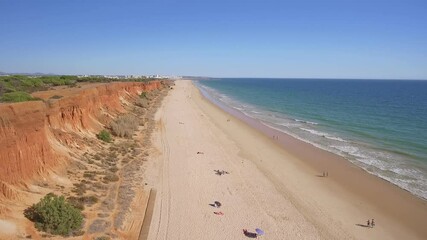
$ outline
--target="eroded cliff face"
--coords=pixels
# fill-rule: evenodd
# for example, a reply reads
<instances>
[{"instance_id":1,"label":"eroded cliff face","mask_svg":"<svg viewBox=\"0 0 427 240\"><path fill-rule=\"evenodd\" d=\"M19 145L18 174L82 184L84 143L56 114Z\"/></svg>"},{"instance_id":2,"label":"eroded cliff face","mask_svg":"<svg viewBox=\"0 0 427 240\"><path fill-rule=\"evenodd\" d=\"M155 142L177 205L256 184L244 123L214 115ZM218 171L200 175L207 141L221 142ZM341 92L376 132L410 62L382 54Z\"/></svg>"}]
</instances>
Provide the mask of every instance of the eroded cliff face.
<instances>
[{"instance_id":1,"label":"eroded cliff face","mask_svg":"<svg viewBox=\"0 0 427 240\"><path fill-rule=\"evenodd\" d=\"M49 99L44 101L40 101L6 104L0 104L0 199L13 199L18 197L16 189L25 188L26 183L44 174L47 170L55 168L59 164L66 164L68 145L78 149L83 143L75 142L71 136L76 134L82 136L95 134L116 115L125 111L124 106L138 97L141 92L162 88L162 84L159 80L146 83L121 83L99 84L93 87L87 87L77 90L57 100Z\"/></svg>"}]
</instances>

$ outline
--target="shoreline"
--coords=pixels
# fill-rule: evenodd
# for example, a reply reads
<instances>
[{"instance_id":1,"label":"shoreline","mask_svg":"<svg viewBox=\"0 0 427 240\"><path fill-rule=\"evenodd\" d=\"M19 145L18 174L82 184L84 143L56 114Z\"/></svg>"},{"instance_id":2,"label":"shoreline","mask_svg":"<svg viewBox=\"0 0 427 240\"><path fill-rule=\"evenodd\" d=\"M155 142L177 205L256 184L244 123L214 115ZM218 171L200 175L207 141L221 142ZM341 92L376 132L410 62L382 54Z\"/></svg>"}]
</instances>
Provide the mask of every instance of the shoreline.
<instances>
[{"instance_id":1,"label":"shoreline","mask_svg":"<svg viewBox=\"0 0 427 240\"><path fill-rule=\"evenodd\" d=\"M204 97L190 80L177 81L156 114L156 128L151 140L155 149L145 168L144 178L150 187L157 191L148 239L245 239L242 228L252 232L256 228L262 228L269 239L425 239L427 235L423 223L427 216L427 207L426 203L406 192L352 165L348 161L337 160L335 155L281 134L278 141L270 137L277 133L264 126L255 124L259 129L220 108ZM376 225L373 229L366 226L367 219L375 219ZM219 201L223 204L220 209L210 206L213 201ZM225 175L215 174L217 169L229 172ZM325 170L329 172L329 177L319 177ZM213 213L221 210L220 216ZM272 131L265 133L260 130Z\"/></svg>"},{"instance_id":2,"label":"shoreline","mask_svg":"<svg viewBox=\"0 0 427 240\"><path fill-rule=\"evenodd\" d=\"M251 117L235 109L213 99L194 84L192 83L194 87L198 90L205 100L222 111L263 134L273 142L282 148L291 155L307 164L311 168L318 172L317 177L322 177L323 170L329 173L328 180L330 179L344 189L348 189L354 194L363 196L362 199L373 204L375 208L378 208L384 211L393 218L400 218L401 222L414 229L418 229L421 236L427 236L427 231L424 227L423 220L427 218L427 200L420 197L380 177L370 173L341 156L315 146L309 143L266 125L257 119ZM273 140L273 136L278 136L278 140ZM420 214L418 207L423 208ZM413 204L417 207L407 206ZM393 199L389 198L390 195L393 195ZM414 218L419 219L414 222ZM316 160L321 158L321 161Z\"/></svg>"},{"instance_id":3,"label":"shoreline","mask_svg":"<svg viewBox=\"0 0 427 240\"><path fill-rule=\"evenodd\" d=\"M406 107L388 94L374 97L368 90L367 96L362 97L350 88L328 81L312 81L302 82L285 80L281 81L274 81L267 79L263 81L247 79L220 79L213 81L197 80L193 82L203 93L217 104L226 105L251 118L257 119L263 124L317 147L343 157L352 163L370 173L392 183L427 201L427 166L425 162L427 152L423 145L427 144L424 140L422 130L424 123L418 118L411 118L407 111L416 111L416 104ZM347 86L362 87L376 86L370 83L359 81L355 81ZM304 97L302 89L313 89L313 96ZM338 92L343 92L337 95L340 101L334 101L333 92L327 92L334 88ZM391 84L383 83L381 87L389 90ZM410 99L404 93L402 101ZM409 87L413 85L401 83L403 87ZM283 91L278 91L271 87L278 87ZM373 110L373 106L377 106L378 111ZM375 102L378 97L384 100ZM326 91L318 90L324 86ZM260 87L260 91L255 90L256 86ZM413 93L418 96L418 92Z\"/></svg>"}]
</instances>

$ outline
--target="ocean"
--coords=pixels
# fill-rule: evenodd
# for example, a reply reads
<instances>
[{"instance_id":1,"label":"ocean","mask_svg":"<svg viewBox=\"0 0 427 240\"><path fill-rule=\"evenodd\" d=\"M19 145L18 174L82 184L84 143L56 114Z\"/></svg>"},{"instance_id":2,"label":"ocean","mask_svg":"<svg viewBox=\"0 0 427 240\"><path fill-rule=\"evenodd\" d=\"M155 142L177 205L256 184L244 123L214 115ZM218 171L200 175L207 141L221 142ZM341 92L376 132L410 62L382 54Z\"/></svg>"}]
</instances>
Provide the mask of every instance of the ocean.
<instances>
[{"instance_id":1,"label":"ocean","mask_svg":"<svg viewBox=\"0 0 427 240\"><path fill-rule=\"evenodd\" d=\"M422 198L427 199L427 81L397 80L359 80L337 79L268 79L222 78L194 81L202 93L212 99L235 109L250 117L258 120L266 125L286 133L320 148L337 154L372 174L376 175Z\"/></svg>"}]
</instances>

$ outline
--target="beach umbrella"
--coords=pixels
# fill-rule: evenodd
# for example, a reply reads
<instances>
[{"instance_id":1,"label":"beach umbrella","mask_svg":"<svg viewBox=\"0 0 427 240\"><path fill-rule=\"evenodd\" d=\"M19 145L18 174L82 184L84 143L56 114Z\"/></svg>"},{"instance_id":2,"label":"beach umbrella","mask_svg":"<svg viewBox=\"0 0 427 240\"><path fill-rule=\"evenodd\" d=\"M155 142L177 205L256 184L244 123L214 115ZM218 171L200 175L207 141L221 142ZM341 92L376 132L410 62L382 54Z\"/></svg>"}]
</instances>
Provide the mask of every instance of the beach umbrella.
<instances>
[{"instance_id":1,"label":"beach umbrella","mask_svg":"<svg viewBox=\"0 0 427 240\"><path fill-rule=\"evenodd\" d=\"M258 235L264 235L265 234L264 231L258 228L255 229L255 230Z\"/></svg>"}]
</instances>

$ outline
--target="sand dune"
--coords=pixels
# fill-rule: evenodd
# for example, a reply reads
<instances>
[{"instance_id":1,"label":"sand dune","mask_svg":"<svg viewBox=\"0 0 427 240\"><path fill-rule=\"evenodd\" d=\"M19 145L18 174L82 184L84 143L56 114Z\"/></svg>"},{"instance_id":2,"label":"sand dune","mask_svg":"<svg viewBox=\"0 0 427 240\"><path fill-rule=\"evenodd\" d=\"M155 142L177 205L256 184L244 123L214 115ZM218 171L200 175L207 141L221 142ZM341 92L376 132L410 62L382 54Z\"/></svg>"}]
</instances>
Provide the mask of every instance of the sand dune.
<instances>
[{"instance_id":1,"label":"sand dune","mask_svg":"<svg viewBox=\"0 0 427 240\"><path fill-rule=\"evenodd\" d=\"M190 81L177 81L176 85L166 98L156 117L158 122L157 131L153 136L153 142L158 151L146 165L146 182L157 191L156 200L148 239L246 239L241 229L254 230L259 227L266 232L264 239L425 239L425 231L413 229L400 222L399 218L392 217L362 196L354 193L332 178L320 178L316 176L320 173L313 167L285 150L268 137L221 110L203 98ZM375 228L367 228L362 226L368 218L375 218L377 223ZM417 203L421 213L415 219L426 216L426 205ZM219 176L213 170L224 170L230 173ZM220 201L222 205L219 209L210 205L215 201ZM214 211L221 211L225 215L215 215Z\"/></svg>"}]
</instances>

